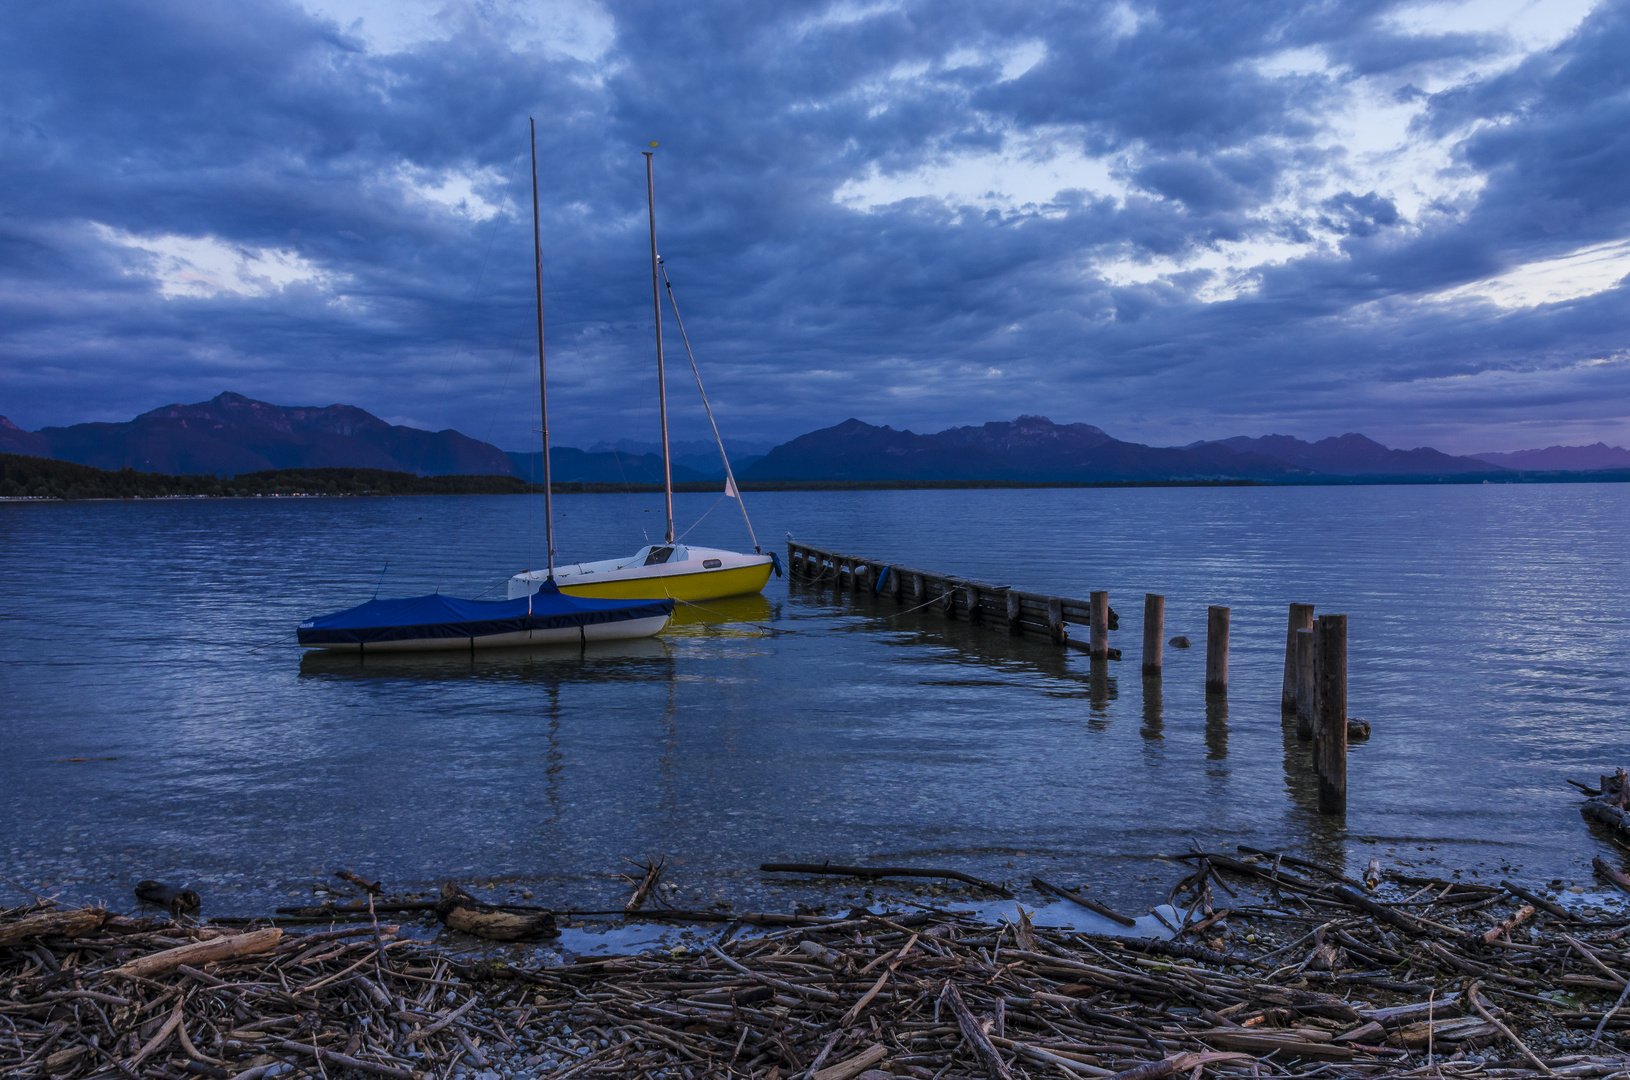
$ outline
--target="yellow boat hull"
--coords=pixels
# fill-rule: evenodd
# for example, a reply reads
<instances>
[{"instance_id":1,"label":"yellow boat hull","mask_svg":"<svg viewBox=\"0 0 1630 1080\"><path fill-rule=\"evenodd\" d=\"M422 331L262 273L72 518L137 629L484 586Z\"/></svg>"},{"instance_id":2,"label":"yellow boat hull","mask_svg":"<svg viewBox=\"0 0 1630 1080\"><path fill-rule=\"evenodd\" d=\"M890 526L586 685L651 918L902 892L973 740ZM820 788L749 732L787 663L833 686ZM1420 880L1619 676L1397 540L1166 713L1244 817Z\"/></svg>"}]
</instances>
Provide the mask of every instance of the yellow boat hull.
<instances>
[{"instance_id":1,"label":"yellow boat hull","mask_svg":"<svg viewBox=\"0 0 1630 1080\"><path fill-rule=\"evenodd\" d=\"M577 584L561 584L560 591L568 595L590 598L615 599L641 599L664 598L694 602L758 593L765 587L772 569L769 562L757 565L711 569L688 573Z\"/></svg>"}]
</instances>

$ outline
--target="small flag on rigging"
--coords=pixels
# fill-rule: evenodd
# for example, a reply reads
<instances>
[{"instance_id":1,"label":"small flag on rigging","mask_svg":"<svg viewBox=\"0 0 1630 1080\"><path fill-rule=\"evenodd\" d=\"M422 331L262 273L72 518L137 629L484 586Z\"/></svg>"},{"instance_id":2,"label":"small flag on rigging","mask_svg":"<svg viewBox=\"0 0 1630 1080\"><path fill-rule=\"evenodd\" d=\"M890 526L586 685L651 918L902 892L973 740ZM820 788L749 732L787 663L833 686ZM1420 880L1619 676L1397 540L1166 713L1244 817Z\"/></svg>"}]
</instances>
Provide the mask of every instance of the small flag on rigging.
<instances>
[{"instance_id":1,"label":"small flag on rigging","mask_svg":"<svg viewBox=\"0 0 1630 1080\"><path fill-rule=\"evenodd\" d=\"M739 502L739 492L733 479L733 477L727 476L724 492L725 497L736 498Z\"/></svg>"}]
</instances>

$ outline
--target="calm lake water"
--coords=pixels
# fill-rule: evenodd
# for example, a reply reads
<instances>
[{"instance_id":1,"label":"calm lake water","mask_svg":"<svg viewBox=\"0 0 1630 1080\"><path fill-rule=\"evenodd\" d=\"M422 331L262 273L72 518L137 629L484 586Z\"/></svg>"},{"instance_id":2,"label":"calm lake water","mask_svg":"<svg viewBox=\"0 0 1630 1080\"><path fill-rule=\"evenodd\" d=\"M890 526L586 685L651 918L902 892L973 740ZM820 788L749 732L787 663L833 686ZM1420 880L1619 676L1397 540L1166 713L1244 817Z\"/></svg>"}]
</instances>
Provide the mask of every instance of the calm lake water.
<instances>
[{"instance_id":1,"label":"calm lake water","mask_svg":"<svg viewBox=\"0 0 1630 1080\"><path fill-rule=\"evenodd\" d=\"M526 496L0 504L0 897L25 887L127 903L131 883L149 876L200 888L212 913L260 911L347 866L399 888L432 887L447 877L525 887L547 902L594 906L624 894L621 858L665 853L684 900L782 908L843 890L783 889L755 869L770 859L936 865L1021 883L1031 874L1079 882L1140 913L1176 876L1161 853L1246 843L1318 856L1589 883L1591 856L1612 850L1587 830L1565 778L1588 779L1630 759L1630 484L798 493L748 494L761 541L782 551L785 534L820 545L1075 597L1108 588L1128 661L1094 672L1084 654L775 578L763 598L723 603L648 643L441 658L349 659L302 653L286 639L299 619L381 596L429 592L500 596L506 575L541 562L540 506ZM1350 616L1350 713L1371 720L1375 738L1352 750L1345 824L1315 814L1308 756L1278 712L1286 604L1304 600ZM662 528L657 496L559 497L560 550L570 560L626 553ZM1136 663L1144 591L1167 595L1167 635L1188 634L1196 648L1168 651L1165 679L1146 685ZM1208 707L1202 686L1206 605L1233 607L1232 685L1224 707ZM694 542L747 545L735 504L682 494L677 514Z\"/></svg>"}]
</instances>

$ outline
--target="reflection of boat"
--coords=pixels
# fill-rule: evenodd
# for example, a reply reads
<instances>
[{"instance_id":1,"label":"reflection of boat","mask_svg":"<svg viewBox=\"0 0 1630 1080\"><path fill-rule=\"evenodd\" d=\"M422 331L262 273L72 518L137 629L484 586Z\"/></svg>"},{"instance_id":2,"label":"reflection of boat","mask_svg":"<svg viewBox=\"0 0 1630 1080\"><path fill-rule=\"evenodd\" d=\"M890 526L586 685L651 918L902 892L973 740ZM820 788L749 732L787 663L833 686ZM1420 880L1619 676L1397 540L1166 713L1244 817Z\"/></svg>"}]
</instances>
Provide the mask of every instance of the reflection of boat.
<instances>
[{"instance_id":1,"label":"reflection of boat","mask_svg":"<svg viewBox=\"0 0 1630 1080\"><path fill-rule=\"evenodd\" d=\"M640 548L631 557L555 566L551 532L546 527L548 570L520 572L508 581L509 598L524 596L551 580L568 595L608 598L635 598L661 596L693 602L760 593L773 570L780 573L778 558L759 549L703 386L656 242L652 153L646 156L653 300L656 338L657 373L666 516L664 543ZM660 297L665 287L720 454L725 474L725 496L736 499L756 548L753 554L676 543ZM544 485L547 494L549 483L547 411L544 405ZM540 314L540 381L543 376Z\"/></svg>"},{"instance_id":2,"label":"reflection of boat","mask_svg":"<svg viewBox=\"0 0 1630 1080\"><path fill-rule=\"evenodd\" d=\"M669 628L670 632L680 627L693 626L717 626L733 624L761 624L770 622L774 618L775 609L770 600L758 592L753 594L709 600L705 605L683 604L676 606Z\"/></svg>"},{"instance_id":3,"label":"reflection of boat","mask_svg":"<svg viewBox=\"0 0 1630 1080\"><path fill-rule=\"evenodd\" d=\"M434 680L491 680L520 683L543 682L551 684L622 682L665 682L673 677L671 649L661 636L588 642L584 647L570 649L517 647L484 649L476 653L422 652L397 652L377 654L371 649L362 658L355 654L313 649L302 654L299 669L301 678Z\"/></svg>"},{"instance_id":4,"label":"reflection of boat","mask_svg":"<svg viewBox=\"0 0 1630 1080\"><path fill-rule=\"evenodd\" d=\"M614 639L648 637L662 631L672 613L673 600L620 601L565 596L547 584L541 591L516 600L490 601L463 600L438 594L371 601L343 611L301 622L297 630L299 645L364 654L409 651L437 651L587 642Z\"/></svg>"},{"instance_id":5,"label":"reflection of boat","mask_svg":"<svg viewBox=\"0 0 1630 1080\"><path fill-rule=\"evenodd\" d=\"M547 404L545 395L541 244L538 212L535 133L532 148L532 174L537 331L544 447L546 532L550 569L544 580L503 601L464 600L436 595L370 601L353 608L304 621L296 628L299 645L358 653L455 650L571 643L586 646L589 641L650 637L665 628L674 606L674 600L597 598L563 595L553 582L553 551L548 474Z\"/></svg>"}]
</instances>

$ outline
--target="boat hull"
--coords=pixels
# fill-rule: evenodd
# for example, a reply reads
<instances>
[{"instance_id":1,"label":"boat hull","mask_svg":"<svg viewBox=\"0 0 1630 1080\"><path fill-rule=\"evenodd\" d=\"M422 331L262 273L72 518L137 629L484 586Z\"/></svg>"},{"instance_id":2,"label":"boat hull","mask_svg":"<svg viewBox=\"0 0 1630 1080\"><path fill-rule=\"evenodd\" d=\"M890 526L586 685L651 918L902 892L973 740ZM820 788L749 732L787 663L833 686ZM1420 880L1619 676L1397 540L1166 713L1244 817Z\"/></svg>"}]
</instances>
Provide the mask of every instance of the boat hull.
<instances>
[{"instance_id":1,"label":"boat hull","mask_svg":"<svg viewBox=\"0 0 1630 1080\"><path fill-rule=\"evenodd\" d=\"M771 572L771 565L766 564L732 567L658 576L645 576L606 580L583 584L561 583L560 588L564 594L588 598L622 599L668 598L681 601L694 602L744 595L761 592L767 583Z\"/></svg>"},{"instance_id":2,"label":"boat hull","mask_svg":"<svg viewBox=\"0 0 1630 1080\"><path fill-rule=\"evenodd\" d=\"M389 652L439 652L493 648L508 648L572 644L577 645L598 641L644 638L658 634L667 626L669 615L569 627L524 630L468 637L434 637L401 639L363 643L343 642L316 644L308 647L331 651L370 654Z\"/></svg>"}]
</instances>

